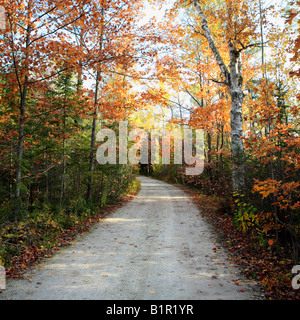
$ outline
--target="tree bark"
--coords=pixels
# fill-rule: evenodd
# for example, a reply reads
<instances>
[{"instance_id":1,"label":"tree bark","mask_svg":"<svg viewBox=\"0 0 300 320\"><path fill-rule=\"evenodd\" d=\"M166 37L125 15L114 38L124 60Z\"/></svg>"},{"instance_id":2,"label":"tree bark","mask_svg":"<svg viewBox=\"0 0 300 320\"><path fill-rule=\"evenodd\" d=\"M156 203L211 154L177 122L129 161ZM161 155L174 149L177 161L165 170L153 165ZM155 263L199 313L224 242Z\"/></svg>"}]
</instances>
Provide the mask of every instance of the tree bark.
<instances>
[{"instance_id":1,"label":"tree bark","mask_svg":"<svg viewBox=\"0 0 300 320\"><path fill-rule=\"evenodd\" d=\"M237 191L243 189L245 184L244 173L244 167L243 163L244 157L244 150L242 137L243 133L242 124L243 126L242 107L244 98L243 87L243 79L241 74L240 51L236 49L232 42L228 43L230 62L229 71L221 56L213 38L209 27L208 22L198 1L194 0L193 4L202 20L202 28L204 32L204 35L208 42L211 50L218 65L225 79L224 84L228 87L231 100L231 146L233 159L232 166L232 179L233 189Z\"/></svg>"},{"instance_id":2,"label":"tree bark","mask_svg":"<svg viewBox=\"0 0 300 320\"><path fill-rule=\"evenodd\" d=\"M89 176L88 181L87 196L87 200L92 200L93 186L94 162L95 160L95 153L96 131L96 124L98 98L99 88L99 84L101 73L101 68L98 68L96 75L96 83L94 101L94 109L92 125L91 138L91 143L90 147L91 147L89 158ZM101 14L102 20L100 38L100 46L99 50L101 55L103 48L104 26L104 9L102 6L101 10Z\"/></svg>"},{"instance_id":3,"label":"tree bark","mask_svg":"<svg viewBox=\"0 0 300 320\"><path fill-rule=\"evenodd\" d=\"M24 140L25 113L26 111L26 104L28 88L29 83L28 76L28 71L29 67L28 62L29 50L31 30L30 22L26 30L27 34L26 36L25 53L25 75L23 84L20 88L20 103L19 126L19 130L17 148L17 165L16 172L15 195L15 220L17 221L22 205L21 196L22 169L23 158ZM28 13L31 9L31 2L29 2L28 7ZM19 70L15 69L16 75L18 78L18 71Z\"/></svg>"},{"instance_id":4,"label":"tree bark","mask_svg":"<svg viewBox=\"0 0 300 320\"><path fill-rule=\"evenodd\" d=\"M89 158L89 173L88 184L87 195L87 199L90 200L92 199L93 185L94 164L95 152L96 132L96 124L98 96L99 80L100 75L100 71L98 71L96 77L96 85L94 103L94 109L92 125L91 137L91 141L90 148L91 148Z\"/></svg>"},{"instance_id":5,"label":"tree bark","mask_svg":"<svg viewBox=\"0 0 300 320\"><path fill-rule=\"evenodd\" d=\"M242 137L243 135L243 118L242 107L244 98L243 85L243 79L241 73L240 52L235 49L231 42L229 45L230 65L230 82L229 91L231 99L231 145L233 160L233 170L232 174L233 190L239 190L243 189L245 183L244 174L244 149Z\"/></svg>"},{"instance_id":6,"label":"tree bark","mask_svg":"<svg viewBox=\"0 0 300 320\"><path fill-rule=\"evenodd\" d=\"M64 103L63 110L63 147L62 145L63 151L63 167L61 181L61 187L60 204L60 208L64 211L66 207L65 203L66 197L66 169L67 165L66 156L66 93L64 93L64 98L63 105ZM65 90L67 89L65 88L64 88Z\"/></svg>"}]
</instances>

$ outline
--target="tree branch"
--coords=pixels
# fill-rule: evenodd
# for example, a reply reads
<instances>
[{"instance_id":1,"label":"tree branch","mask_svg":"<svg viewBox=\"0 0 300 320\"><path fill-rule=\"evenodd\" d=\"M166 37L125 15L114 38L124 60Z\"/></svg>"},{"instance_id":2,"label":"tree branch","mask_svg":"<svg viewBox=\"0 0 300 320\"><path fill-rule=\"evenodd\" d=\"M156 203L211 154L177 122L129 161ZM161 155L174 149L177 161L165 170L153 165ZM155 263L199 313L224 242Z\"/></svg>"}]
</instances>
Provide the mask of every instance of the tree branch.
<instances>
[{"instance_id":1,"label":"tree branch","mask_svg":"<svg viewBox=\"0 0 300 320\"><path fill-rule=\"evenodd\" d=\"M222 73L226 80L225 81L226 85L230 85L230 73L223 60L221 56L217 47L216 46L211 33L209 26L208 27L208 22L198 1L199 0L193 0L193 4L198 13L202 20L202 28L204 32L204 35L208 42L211 50L215 58L217 63L220 68Z\"/></svg>"},{"instance_id":2,"label":"tree branch","mask_svg":"<svg viewBox=\"0 0 300 320\"><path fill-rule=\"evenodd\" d=\"M198 106L202 108L203 107L199 101L197 100L199 99L197 99L192 95L188 89L185 89L185 90L189 95L197 104Z\"/></svg>"},{"instance_id":3,"label":"tree branch","mask_svg":"<svg viewBox=\"0 0 300 320\"><path fill-rule=\"evenodd\" d=\"M219 84L226 85L227 85L227 83L223 81L219 81L211 78L212 79L207 79L209 80Z\"/></svg>"},{"instance_id":4,"label":"tree branch","mask_svg":"<svg viewBox=\"0 0 300 320\"><path fill-rule=\"evenodd\" d=\"M77 18L72 21L65 24L50 32L42 35L32 40L29 44L30 45L34 42L39 40L52 34L56 33L57 31L62 29L78 20L84 15L82 13L81 15L77 17Z\"/></svg>"}]
</instances>

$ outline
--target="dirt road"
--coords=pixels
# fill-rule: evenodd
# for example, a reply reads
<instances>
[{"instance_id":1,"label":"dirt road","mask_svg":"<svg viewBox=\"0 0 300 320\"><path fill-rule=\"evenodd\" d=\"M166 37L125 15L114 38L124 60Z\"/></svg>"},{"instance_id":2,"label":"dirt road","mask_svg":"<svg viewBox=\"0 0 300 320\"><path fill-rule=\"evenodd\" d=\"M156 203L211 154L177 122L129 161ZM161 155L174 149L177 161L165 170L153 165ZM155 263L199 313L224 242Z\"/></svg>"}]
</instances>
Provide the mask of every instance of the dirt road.
<instances>
[{"instance_id":1,"label":"dirt road","mask_svg":"<svg viewBox=\"0 0 300 320\"><path fill-rule=\"evenodd\" d=\"M142 187L138 196L97 225L92 230L76 240L73 245L62 250L35 269L26 275L28 279L11 280L7 284L7 289L0 295L0 299L74 299L121 300L202 300L206 299L241 300L255 299L258 295L257 288L245 280L240 274L238 268L231 264L224 249L216 250L218 244L210 226L206 224L192 200L180 189L171 185L141 176Z\"/></svg>"}]
</instances>

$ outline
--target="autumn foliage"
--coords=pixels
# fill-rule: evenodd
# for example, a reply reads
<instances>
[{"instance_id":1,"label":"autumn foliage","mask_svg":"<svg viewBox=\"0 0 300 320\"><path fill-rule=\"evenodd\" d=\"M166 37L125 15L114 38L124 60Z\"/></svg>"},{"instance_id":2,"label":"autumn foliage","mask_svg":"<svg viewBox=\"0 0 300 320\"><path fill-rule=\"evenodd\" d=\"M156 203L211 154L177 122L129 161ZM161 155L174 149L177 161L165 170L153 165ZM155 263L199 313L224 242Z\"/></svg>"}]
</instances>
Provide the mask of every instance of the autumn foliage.
<instances>
[{"instance_id":1,"label":"autumn foliage","mask_svg":"<svg viewBox=\"0 0 300 320\"><path fill-rule=\"evenodd\" d=\"M291 289L291 267L299 262L300 243L299 152L299 73L299 37L295 31L298 30L298 3L292 3L282 11L274 7L265 8L254 2L220 1L198 1L203 12L179 0L170 17L186 14L183 24L173 32L180 37L180 41L172 43L180 55L177 59L177 66L181 66L182 70L176 82L172 79L169 87L173 94L168 91L164 96L169 105L172 123L203 129L205 133L205 171L201 176L189 177L184 176L182 166L157 166L154 175L189 187L210 197L221 197L222 201L219 210L223 211L224 219L211 213L210 218L229 220L232 228L240 232L237 237L247 236L250 240L248 254L256 259L256 255L265 250L264 258L271 263L261 268L271 268L272 263L290 267L287 273L278 267L276 272L262 276L263 287L271 292L271 298L293 299L297 296ZM232 152L232 99L230 88L222 71L222 62L217 61L221 57L227 67L230 63L230 44L235 43L236 50L240 53L239 66L242 78L244 94L242 108L243 117L242 134L244 153L237 158ZM243 167L244 184L237 190L233 187L232 178L235 165ZM282 19L282 25L275 24L269 15ZM202 23L208 22L211 34L211 39ZM202 206L207 201L201 198Z\"/></svg>"},{"instance_id":2,"label":"autumn foliage","mask_svg":"<svg viewBox=\"0 0 300 320\"><path fill-rule=\"evenodd\" d=\"M42 252L45 246L49 249L68 228L75 228L108 205L116 204L127 192L134 193L137 187L132 168L128 166L97 166L94 155L97 147L95 136L103 120L110 127L119 119L127 118L140 104L140 98L127 80L141 76L134 68L137 64L142 65L154 52L150 46L136 45L132 40L144 33L144 39L154 44L158 39L149 30L149 25L138 27L136 23L141 16L142 2L74 0L66 1L42 1L38 0L20 1L0 0L0 6L5 9L5 26L0 35L0 145L0 196L1 200L0 219L0 263L12 269L15 257L31 250L31 245ZM39 256L37 251L33 256Z\"/></svg>"},{"instance_id":3,"label":"autumn foliage","mask_svg":"<svg viewBox=\"0 0 300 320\"><path fill-rule=\"evenodd\" d=\"M294 298L293 294L287 294L287 284L291 277L290 270L285 273L277 265L288 266L299 263L300 253L300 213L299 62L299 1L292 1L284 7L264 7L260 2L229 0L174 1L159 22L153 17L144 21L145 5L164 10L167 1L89 0L0 0L6 16L5 29L0 29L0 106L0 262L12 270L15 262L20 270L35 257L61 242L61 235L95 220L100 210L119 201L127 193L133 193L139 187L135 179L136 168L129 165L99 166L95 160L97 130L102 127L117 128L117 121L129 120L131 127L142 127L146 129L184 127L203 130L205 137L205 170L201 176L184 176L184 165L154 165L153 176L192 188L201 206L207 210L211 220L220 221L230 239L232 252L239 250L236 239L248 239L249 249L240 260L251 265L248 274L261 280L264 287L274 293L274 298ZM278 291L274 289L279 278L284 282L284 289ZM278 272L278 276L269 270L274 267ZM274 17L284 22L277 25ZM218 200L214 211L214 198ZM264 254L260 259L252 258Z\"/></svg>"}]
</instances>

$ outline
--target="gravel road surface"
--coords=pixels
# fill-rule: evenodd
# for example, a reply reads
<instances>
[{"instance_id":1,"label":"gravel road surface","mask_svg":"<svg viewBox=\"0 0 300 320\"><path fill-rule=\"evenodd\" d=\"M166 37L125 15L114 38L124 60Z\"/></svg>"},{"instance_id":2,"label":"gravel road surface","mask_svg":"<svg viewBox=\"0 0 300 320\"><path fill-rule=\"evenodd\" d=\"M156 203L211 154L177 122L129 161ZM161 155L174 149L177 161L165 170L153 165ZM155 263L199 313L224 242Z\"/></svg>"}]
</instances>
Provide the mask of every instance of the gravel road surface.
<instances>
[{"instance_id":1,"label":"gravel road surface","mask_svg":"<svg viewBox=\"0 0 300 320\"><path fill-rule=\"evenodd\" d=\"M198 209L186 193L174 186L144 177L139 177L143 185L137 197L94 226L91 230L74 241L73 245L63 249L27 273L25 279L12 279L7 282L7 288L0 295L0 300L13 299L24 300L28 299L39 300L85 300L207 300L256 300L259 296L258 287L243 278L239 269L230 261L227 253L220 245L211 227L203 219Z\"/></svg>"}]
</instances>

